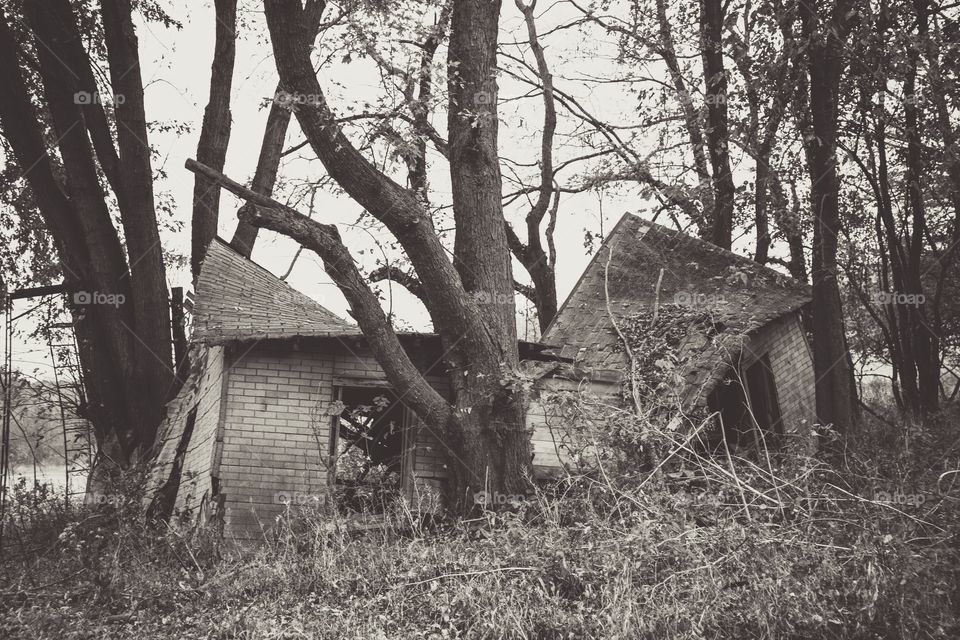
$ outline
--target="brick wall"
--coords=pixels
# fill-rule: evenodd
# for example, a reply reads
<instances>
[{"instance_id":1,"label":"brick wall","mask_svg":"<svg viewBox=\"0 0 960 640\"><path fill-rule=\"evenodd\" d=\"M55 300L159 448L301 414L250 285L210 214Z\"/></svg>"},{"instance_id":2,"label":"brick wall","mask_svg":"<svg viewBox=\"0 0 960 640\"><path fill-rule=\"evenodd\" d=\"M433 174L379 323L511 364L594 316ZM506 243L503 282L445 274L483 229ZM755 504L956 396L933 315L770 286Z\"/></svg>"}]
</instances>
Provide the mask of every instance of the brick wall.
<instances>
[{"instance_id":1,"label":"brick wall","mask_svg":"<svg viewBox=\"0 0 960 640\"><path fill-rule=\"evenodd\" d=\"M386 384L383 372L367 349L354 346L332 349L293 350L284 346L260 346L252 347L235 346L227 358L218 468L213 473L218 476L224 504L225 535L239 539L259 539L284 510L283 499L305 502L311 498L326 500L328 481L327 462L332 421L326 409L333 400L336 384ZM409 479L406 495L416 509L433 510L439 508L448 469L443 443L410 412L411 446L415 444L408 458ZM560 467L555 429L560 416L536 400L532 401L527 424L534 430L534 465L541 471ZM545 390L574 389L577 383L552 378L542 384ZM441 377L432 374L427 378L443 394L447 394L447 382ZM602 393L616 393L617 384L602 388Z\"/></svg>"},{"instance_id":2,"label":"brick wall","mask_svg":"<svg viewBox=\"0 0 960 640\"><path fill-rule=\"evenodd\" d=\"M271 528L275 519L284 509L283 500L306 501L314 496L326 496L327 472L324 464L328 451L330 418L323 413L333 396L334 359L328 356L265 348L248 349L240 345L236 347L225 380L226 387L222 431L222 449L219 462L220 491L223 497L225 535L241 539L255 539L262 536L262 531Z\"/></svg>"},{"instance_id":3,"label":"brick wall","mask_svg":"<svg viewBox=\"0 0 960 640\"><path fill-rule=\"evenodd\" d=\"M201 378L192 390L185 390L170 406L172 426L181 425L190 409L196 407L195 430L185 457L177 508L196 511L208 502L215 482L219 482L226 535L240 539L258 539L284 510L283 500L325 500L328 483L327 467L331 422L327 409L334 398L335 386L354 383L387 384L381 369L367 349L353 346L293 350L289 344L207 348ZM768 353L776 384L782 417L788 432L803 432L816 419L812 359L797 315L791 315L763 329L745 345L742 367ZM593 402L617 405L620 384L610 381L586 384L560 377L547 377L538 381L528 407L527 424L532 431L534 469L543 476L569 462L565 441L568 418L550 399L559 394L585 394ZM408 498L422 509L436 509L448 473L446 456L439 439L410 413L411 445L416 444L408 459ZM177 431L168 424L164 453L170 455ZM428 377L444 395L447 391L443 377Z\"/></svg>"},{"instance_id":4,"label":"brick wall","mask_svg":"<svg viewBox=\"0 0 960 640\"><path fill-rule=\"evenodd\" d=\"M764 355L768 355L775 382L785 433L793 433L803 436L808 435L810 426L816 421L815 382L812 358L798 315L792 313L765 327L745 343L741 363L741 371Z\"/></svg>"},{"instance_id":5,"label":"brick wall","mask_svg":"<svg viewBox=\"0 0 960 640\"><path fill-rule=\"evenodd\" d=\"M219 474L225 504L224 521L226 535L241 539L258 539L284 510L283 500L290 499L295 502L324 501L327 496L329 451L332 420L327 410L335 395L335 386L352 384L387 385L382 370L367 349L342 344L335 348L294 351L284 347L237 348L225 379L226 387ZM413 420L412 425L420 435L421 444L411 456L413 481L409 484L414 503L436 508L436 495L447 473L439 442ZM431 382L443 393L445 382L430 375Z\"/></svg>"}]
</instances>

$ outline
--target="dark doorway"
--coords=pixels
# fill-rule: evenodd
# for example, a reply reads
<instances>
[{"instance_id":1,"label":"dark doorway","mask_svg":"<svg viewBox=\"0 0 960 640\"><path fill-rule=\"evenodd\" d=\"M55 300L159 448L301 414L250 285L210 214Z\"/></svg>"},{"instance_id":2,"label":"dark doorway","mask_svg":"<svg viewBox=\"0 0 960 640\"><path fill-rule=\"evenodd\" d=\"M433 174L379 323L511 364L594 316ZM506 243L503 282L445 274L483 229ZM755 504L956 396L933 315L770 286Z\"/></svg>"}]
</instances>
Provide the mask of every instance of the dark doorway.
<instances>
[{"instance_id":1,"label":"dark doorway","mask_svg":"<svg viewBox=\"0 0 960 640\"><path fill-rule=\"evenodd\" d=\"M754 420L759 430L759 437L763 440L757 444L771 448L778 448L783 431L782 419L775 381L768 356L764 355L746 369L744 376Z\"/></svg>"},{"instance_id":2,"label":"dark doorway","mask_svg":"<svg viewBox=\"0 0 960 640\"><path fill-rule=\"evenodd\" d=\"M716 414L717 427L709 441L709 449L716 451L722 451L726 439L726 446L735 451L748 441L750 432L752 428L746 396L742 384L732 372L722 380L708 397L708 407L711 412Z\"/></svg>"},{"instance_id":3,"label":"dark doorway","mask_svg":"<svg viewBox=\"0 0 960 640\"><path fill-rule=\"evenodd\" d=\"M717 427L706 443L707 447L714 452L721 452L725 444L731 451L743 454L759 454L765 449L776 449L781 445L782 421L774 378L768 357L764 355L745 369L741 376L732 370L708 396L708 409L717 415Z\"/></svg>"}]
</instances>

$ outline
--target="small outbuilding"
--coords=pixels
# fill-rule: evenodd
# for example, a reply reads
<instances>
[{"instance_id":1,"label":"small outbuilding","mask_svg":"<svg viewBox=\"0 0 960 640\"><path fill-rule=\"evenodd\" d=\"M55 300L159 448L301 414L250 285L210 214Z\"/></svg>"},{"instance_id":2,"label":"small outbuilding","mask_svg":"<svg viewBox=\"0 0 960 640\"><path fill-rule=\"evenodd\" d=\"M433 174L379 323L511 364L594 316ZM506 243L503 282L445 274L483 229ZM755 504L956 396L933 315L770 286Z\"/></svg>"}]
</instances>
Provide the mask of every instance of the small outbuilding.
<instances>
[{"instance_id":1,"label":"small outbuilding","mask_svg":"<svg viewBox=\"0 0 960 640\"><path fill-rule=\"evenodd\" d=\"M177 397L170 402L158 438L159 453L151 477L150 495L163 495L173 513L193 521L219 520L226 535L238 539L259 539L289 505L325 505L332 494L359 507L375 506L384 490L407 499L411 509L430 512L439 508L447 472L447 461L441 440L409 410L390 385L357 326L347 322L217 239L210 245L195 286L191 328L191 373ZM545 354L543 345L520 342L520 355L539 389L576 389L586 383L561 358ZM413 361L440 393L448 393L440 340L435 334L410 332L398 336ZM528 423L532 436L534 469L538 474L561 468L561 451L545 417L549 411L534 400L529 404ZM610 377L585 384L614 402L619 393L619 378Z\"/></svg>"},{"instance_id":2,"label":"small outbuilding","mask_svg":"<svg viewBox=\"0 0 960 640\"><path fill-rule=\"evenodd\" d=\"M699 239L626 213L607 236L542 338L544 343L559 346L556 354L572 359L579 368L622 371L625 382L636 384L645 400L653 400L676 416L700 417L714 413L721 420L712 434L714 445L721 436L735 449L779 446L787 435L796 434L804 441L815 421L815 376L803 316L812 296L809 286L737 254Z\"/></svg>"}]
</instances>

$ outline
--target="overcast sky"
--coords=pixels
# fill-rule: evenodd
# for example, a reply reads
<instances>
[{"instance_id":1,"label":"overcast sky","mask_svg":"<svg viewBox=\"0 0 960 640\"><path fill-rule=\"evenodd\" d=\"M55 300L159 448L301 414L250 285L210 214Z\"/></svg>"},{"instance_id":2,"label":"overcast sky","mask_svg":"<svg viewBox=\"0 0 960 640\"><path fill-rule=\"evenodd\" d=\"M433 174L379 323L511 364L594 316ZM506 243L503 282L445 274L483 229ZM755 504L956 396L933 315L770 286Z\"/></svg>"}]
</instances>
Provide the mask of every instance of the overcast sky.
<instances>
[{"instance_id":1,"label":"overcast sky","mask_svg":"<svg viewBox=\"0 0 960 640\"><path fill-rule=\"evenodd\" d=\"M187 126L188 130L151 131L151 141L161 156L153 162L168 175L157 183L157 190L169 193L180 229L162 232L165 248L185 255L189 253L193 175L183 168L184 161L195 156L203 110L207 100L214 36L214 13L211 1L169 1L170 13L184 25L181 31L168 30L157 24L140 24L139 33L148 121ZM240 30L232 95L233 124L225 172L240 183L249 181L255 168L267 111L265 103L273 94L277 77L259 0L241 0ZM615 45L594 29L588 37L574 29L553 32L543 41L557 86L575 96L595 114L628 125L636 100L619 85L588 85L575 78L606 75L614 64ZM608 231L625 211L649 217L653 204L640 198L632 187L566 196L562 202L556 232L558 252L557 281L559 300L564 300L592 254L584 242L585 232ZM501 155L517 163L537 162L543 103L537 95L522 97L526 87L501 75ZM390 236L384 229L350 227L362 212L351 199L321 191L315 201L315 218L338 223L356 258L369 269L385 248L393 259L397 254L389 251ZM345 64L338 60L320 72L320 81L335 112L363 111L365 101L374 100L380 90L380 78L369 60ZM316 256L305 251L287 281L340 315L346 315L346 302L329 280ZM291 183L320 180L325 172L308 147L282 164L277 197L284 200L292 192ZM284 274L297 248L293 242L264 230L252 258L276 274ZM392 286L393 310L405 328L430 329L426 312L419 303L399 287ZM524 51L509 44L527 38L521 17L513 2L504 1L501 17L501 41L514 55ZM434 203L449 199L448 170L443 159L431 150L430 179ZM565 140L576 124L561 112L555 156L557 162L584 152L584 147L573 147ZM223 193L218 234L229 240L236 225L237 198ZM27 369L42 363L45 346L22 342L15 349L15 365ZM541 33L570 18L569 8L551 4L537 19ZM168 271L169 285L190 287L189 267ZM303 140L294 118L287 136L287 148ZM377 46L388 53L402 47L377 33ZM512 220L521 220L525 208L522 202L507 212ZM435 128L445 132L445 112L434 115ZM526 282L525 272L515 263L516 277ZM404 67L407 60L394 58L394 63ZM576 169L565 178L576 179ZM447 54L441 49L438 62Z\"/></svg>"}]
</instances>

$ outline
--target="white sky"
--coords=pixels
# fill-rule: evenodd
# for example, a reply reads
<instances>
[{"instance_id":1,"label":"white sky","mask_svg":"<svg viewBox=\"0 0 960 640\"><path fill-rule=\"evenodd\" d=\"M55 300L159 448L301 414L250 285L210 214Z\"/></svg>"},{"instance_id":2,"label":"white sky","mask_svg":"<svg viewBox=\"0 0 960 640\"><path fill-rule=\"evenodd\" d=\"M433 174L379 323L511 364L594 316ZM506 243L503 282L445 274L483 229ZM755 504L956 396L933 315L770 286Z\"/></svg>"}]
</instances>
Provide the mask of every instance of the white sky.
<instances>
[{"instance_id":1,"label":"white sky","mask_svg":"<svg viewBox=\"0 0 960 640\"><path fill-rule=\"evenodd\" d=\"M176 204L175 215L183 229L162 234L165 248L189 255L193 175L182 167L186 159L194 157L208 91L214 40L214 13L211 1L171 0L170 13L184 25L182 31L169 31L156 24L140 25L139 32L148 121L178 122L190 126L187 134L153 132L150 140L162 156L153 166L166 172L169 178L157 182L157 192L168 191ZM267 112L264 103L276 86L276 72L259 0L241 0L242 12L232 96L233 123L225 173L240 182L248 182L254 172ZM568 79L582 74L605 75L614 64L615 44L594 28L589 38L575 30L560 31L543 40L557 86L573 94L597 115L626 124L637 101L620 84L591 88ZM637 195L637 189L628 187L599 194L595 191L563 198L556 232L558 297L563 301L591 257L584 245L584 231L608 231L625 211L648 216L652 206ZM543 106L539 95L515 101L525 88L501 76L501 154L517 162L534 163L537 159ZM363 109L363 102L377 96L381 83L371 62L335 63L319 75L332 107L339 115ZM323 271L319 258L305 251L287 282L345 317L347 304ZM278 275L285 271L297 247L292 241L262 230L252 258ZM357 221L361 209L347 197L319 193L314 215L325 222L350 223ZM318 180L324 176L323 167L306 147L298 158L282 164L280 181ZM428 329L426 311L401 288L393 285L394 312L411 328ZM357 259L369 269L380 252L368 232L341 226L341 231ZM504 0L501 16L501 43L525 40L527 35L519 12L512 1ZM430 178L434 203L450 198L445 160L432 151ZM22 341L16 344L14 366L28 370L44 361L45 346ZM223 192L218 233L229 241L236 225L237 198ZM562 5L544 5L546 13L538 18L540 33L571 16ZM168 272L169 285L190 288L189 266ZM584 152L584 148L563 148L563 138L559 135L555 163ZM303 139L294 117L287 135L287 148ZM569 132L572 125L559 106L561 121L558 133ZM441 112L434 115L434 126L444 133L446 114ZM385 230L373 228L372 235L386 244L391 238ZM522 206L509 212L512 221L522 219ZM290 192L281 186L273 195L282 201ZM515 276L526 282L524 271L515 263ZM740 249L745 249L753 239L743 237ZM447 53L442 47L436 58L441 62ZM574 178L576 169L565 176Z\"/></svg>"}]
</instances>

